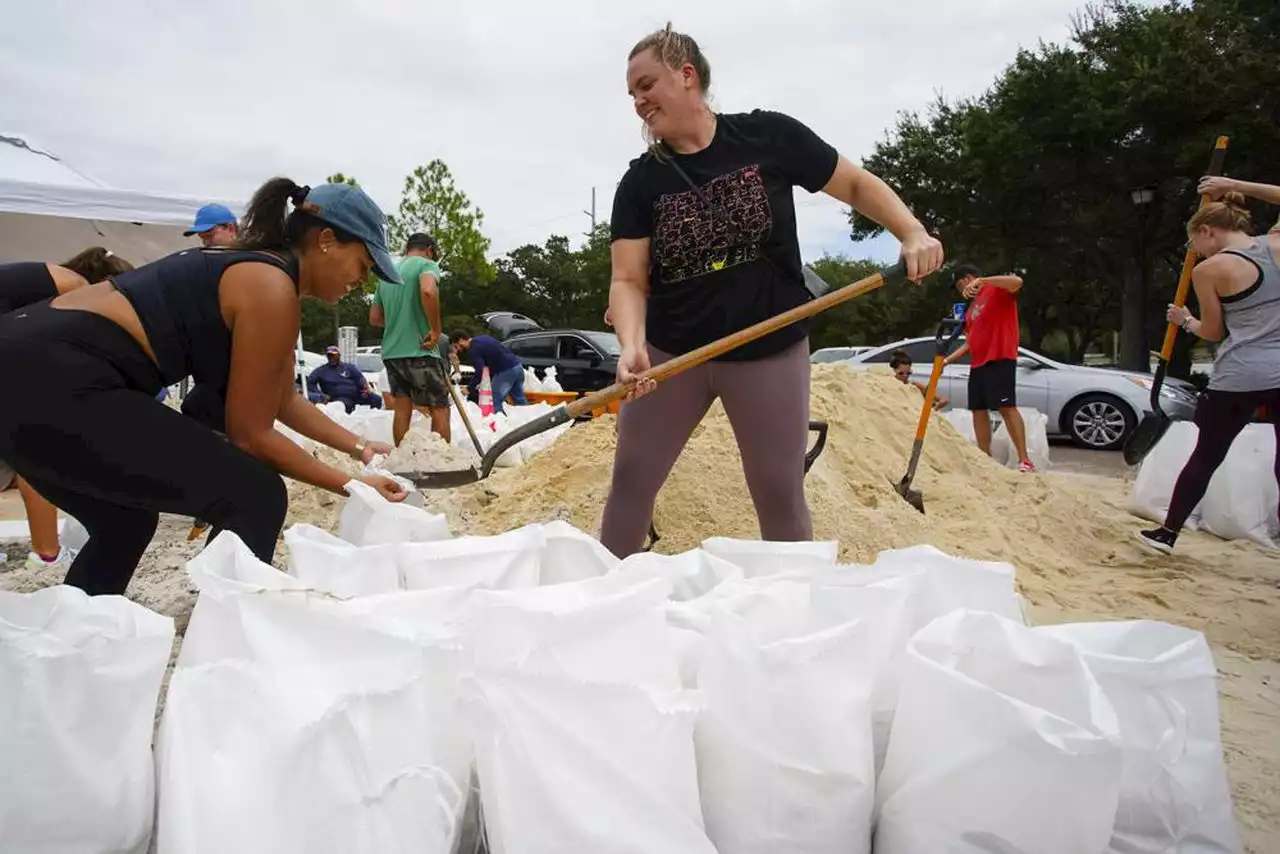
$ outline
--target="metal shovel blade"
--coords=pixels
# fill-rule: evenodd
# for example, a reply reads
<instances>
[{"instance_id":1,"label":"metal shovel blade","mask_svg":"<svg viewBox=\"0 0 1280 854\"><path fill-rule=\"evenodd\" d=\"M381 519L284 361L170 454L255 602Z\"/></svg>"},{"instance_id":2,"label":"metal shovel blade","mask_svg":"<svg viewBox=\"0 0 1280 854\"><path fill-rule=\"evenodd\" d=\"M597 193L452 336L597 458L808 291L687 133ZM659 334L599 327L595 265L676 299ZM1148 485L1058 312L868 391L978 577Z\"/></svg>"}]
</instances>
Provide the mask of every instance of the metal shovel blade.
<instances>
[{"instance_id":1,"label":"metal shovel blade","mask_svg":"<svg viewBox=\"0 0 1280 854\"><path fill-rule=\"evenodd\" d=\"M427 472L395 473L400 477L410 480L418 489L434 489L449 488L466 485L480 480L480 473L474 468L468 468L458 470Z\"/></svg>"},{"instance_id":2,"label":"metal shovel blade","mask_svg":"<svg viewBox=\"0 0 1280 854\"><path fill-rule=\"evenodd\" d=\"M1126 463L1131 466L1138 465L1151 451L1167 431L1171 422L1168 416L1161 413L1146 415L1135 429L1123 449L1123 456Z\"/></svg>"},{"instance_id":3,"label":"metal shovel blade","mask_svg":"<svg viewBox=\"0 0 1280 854\"><path fill-rule=\"evenodd\" d=\"M912 488L908 479L904 477L902 480L895 484L891 480L890 482L894 489L905 501L922 514L925 514L922 492Z\"/></svg>"}]
</instances>

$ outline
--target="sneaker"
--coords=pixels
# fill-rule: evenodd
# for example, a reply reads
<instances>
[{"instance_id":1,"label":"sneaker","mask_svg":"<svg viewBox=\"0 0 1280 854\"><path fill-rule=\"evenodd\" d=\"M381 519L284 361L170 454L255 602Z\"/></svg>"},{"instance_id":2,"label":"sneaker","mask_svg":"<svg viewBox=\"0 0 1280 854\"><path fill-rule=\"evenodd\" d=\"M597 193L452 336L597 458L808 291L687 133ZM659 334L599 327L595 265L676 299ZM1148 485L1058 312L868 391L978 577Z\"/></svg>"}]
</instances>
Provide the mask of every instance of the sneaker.
<instances>
[{"instance_id":1,"label":"sneaker","mask_svg":"<svg viewBox=\"0 0 1280 854\"><path fill-rule=\"evenodd\" d=\"M52 569L64 569L68 567L71 561L66 549L62 549L57 556L51 559L45 557L35 552L29 552L26 563L27 568L33 570L39 570L43 568Z\"/></svg>"},{"instance_id":2,"label":"sneaker","mask_svg":"<svg viewBox=\"0 0 1280 854\"><path fill-rule=\"evenodd\" d=\"M1178 534L1161 527L1156 529L1144 530L1137 534L1139 542L1147 549L1162 554L1170 554L1174 547Z\"/></svg>"},{"instance_id":3,"label":"sneaker","mask_svg":"<svg viewBox=\"0 0 1280 854\"><path fill-rule=\"evenodd\" d=\"M1036 466L1029 460L1023 460L1018 465L1017 470L1022 473L1035 473L1037 470Z\"/></svg>"}]
</instances>

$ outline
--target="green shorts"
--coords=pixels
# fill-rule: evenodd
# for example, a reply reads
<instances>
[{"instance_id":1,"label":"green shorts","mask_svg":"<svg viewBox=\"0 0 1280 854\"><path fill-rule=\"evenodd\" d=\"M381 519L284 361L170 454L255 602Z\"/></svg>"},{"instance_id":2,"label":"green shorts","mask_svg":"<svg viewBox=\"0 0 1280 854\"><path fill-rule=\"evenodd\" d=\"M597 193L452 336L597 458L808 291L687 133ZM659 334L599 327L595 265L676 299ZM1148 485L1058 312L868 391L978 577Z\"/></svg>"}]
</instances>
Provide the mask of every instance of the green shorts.
<instances>
[{"instance_id":1,"label":"green shorts","mask_svg":"<svg viewBox=\"0 0 1280 854\"><path fill-rule=\"evenodd\" d=\"M393 397L408 397L415 406L431 408L448 408L450 399L442 359L425 356L387 359L383 362L387 373L390 392Z\"/></svg>"}]
</instances>

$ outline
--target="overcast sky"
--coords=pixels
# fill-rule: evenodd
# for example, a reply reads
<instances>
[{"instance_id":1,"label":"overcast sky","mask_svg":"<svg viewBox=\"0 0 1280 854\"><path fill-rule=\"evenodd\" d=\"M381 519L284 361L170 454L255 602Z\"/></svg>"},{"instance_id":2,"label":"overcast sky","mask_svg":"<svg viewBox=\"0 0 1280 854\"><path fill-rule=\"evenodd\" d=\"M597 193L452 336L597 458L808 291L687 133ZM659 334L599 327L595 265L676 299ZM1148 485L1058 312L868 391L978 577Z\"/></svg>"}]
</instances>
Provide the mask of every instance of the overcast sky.
<instances>
[{"instance_id":1,"label":"overcast sky","mask_svg":"<svg viewBox=\"0 0 1280 854\"><path fill-rule=\"evenodd\" d=\"M899 111L922 110L940 93L951 98L982 92L1023 46L1065 39L1081 0L795 0L789 10L778 0L691 0L606 7L581 0L514 0L426 3L407 0L224 0L196 3L183 0L0 0L0 130L22 133L114 187L245 199L264 178L280 174L315 184L336 170L356 177L388 211L395 210L403 177L415 166L440 157L482 212L495 255L556 233L578 236L587 229L592 186L597 188L597 216L609 217L613 187L641 146L640 123L626 94L625 59L635 40L669 20L699 40L712 65L714 105L723 112L772 107L804 121L856 162L881 139ZM883 239L855 248L838 202L800 192L800 237L806 261L828 252L891 258L897 242Z\"/></svg>"}]
</instances>

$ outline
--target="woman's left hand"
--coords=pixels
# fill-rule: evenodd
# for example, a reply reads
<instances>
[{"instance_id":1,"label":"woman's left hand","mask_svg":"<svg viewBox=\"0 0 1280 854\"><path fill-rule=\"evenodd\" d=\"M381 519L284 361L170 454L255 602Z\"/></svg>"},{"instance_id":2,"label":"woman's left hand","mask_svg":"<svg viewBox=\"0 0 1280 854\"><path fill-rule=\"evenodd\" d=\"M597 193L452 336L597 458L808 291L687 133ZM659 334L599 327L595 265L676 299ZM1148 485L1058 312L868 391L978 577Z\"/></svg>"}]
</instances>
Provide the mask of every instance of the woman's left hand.
<instances>
[{"instance_id":1,"label":"woman's left hand","mask_svg":"<svg viewBox=\"0 0 1280 854\"><path fill-rule=\"evenodd\" d=\"M388 444L380 442L368 442L362 453L361 461L367 466L375 456L386 456L391 454L394 450L392 446Z\"/></svg>"},{"instance_id":2,"label":"woman's left hand","mask_svg":"<svg viewBox=\"0 0 1280 854\"><path fill-rule=\"evenodd\" d=\"M902 241L901 253L907 267L907 278L916 283L941 268L944 258L944 251L940 241L921 228L909 235Z\"/></svg>"}]
</instances>

